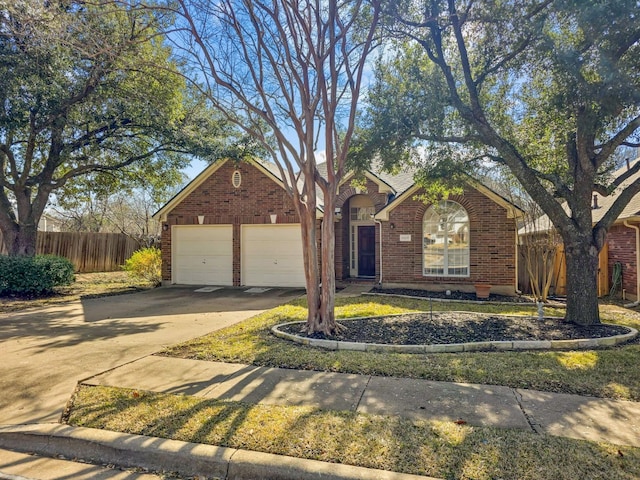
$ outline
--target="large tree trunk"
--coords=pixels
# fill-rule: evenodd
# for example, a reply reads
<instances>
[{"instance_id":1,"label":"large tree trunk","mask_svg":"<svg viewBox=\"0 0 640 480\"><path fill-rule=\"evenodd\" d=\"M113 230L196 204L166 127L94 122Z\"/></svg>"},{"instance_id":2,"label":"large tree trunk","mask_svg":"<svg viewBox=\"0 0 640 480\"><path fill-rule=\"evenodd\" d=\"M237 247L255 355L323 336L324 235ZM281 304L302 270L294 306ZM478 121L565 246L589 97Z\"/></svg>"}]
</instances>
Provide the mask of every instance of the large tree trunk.
<instances>
[{"instance_id":1,"label":"large tree trunk","mask_svg":"<svg viewBox=\"0 0 640 480\"><path fill-rule=\"evenodd\" d=\"M17 256L21 255L32 256L36 255L37 228L50 194L50 189L42 187L33 195L32 189L27 187L20 189L14 189L16 208L10 202L5 191L0 190L0 229L3 235L3 241L9 256Z\"/></svg>"},{"instance_id":2,"label":"large tree trunk","mask_svg":"<svg viewBox=\"0 0 640 480\"><path fill-rule=\"evenodd\" d=\"M9 256L18 256L22 255L29 256L34 256L36 253L37 231L37 224L21 225L13 223L12 225L0 225L0 229L2 232L3 242Z\"/></svg>"},{"instance_id":3,"label":"large tree trunk","mask_svg":"<svg viewBox=\"0 0 640 480\"><path fill-rule=\"evenodd\" d=\"M567 241L565 238L565 247L567 279L567 307L566 320L581 325L591 325L600 324L597 291L597 281L599 249L593 242L585 239L581 240Z\"/></svg>"}]
</instances>

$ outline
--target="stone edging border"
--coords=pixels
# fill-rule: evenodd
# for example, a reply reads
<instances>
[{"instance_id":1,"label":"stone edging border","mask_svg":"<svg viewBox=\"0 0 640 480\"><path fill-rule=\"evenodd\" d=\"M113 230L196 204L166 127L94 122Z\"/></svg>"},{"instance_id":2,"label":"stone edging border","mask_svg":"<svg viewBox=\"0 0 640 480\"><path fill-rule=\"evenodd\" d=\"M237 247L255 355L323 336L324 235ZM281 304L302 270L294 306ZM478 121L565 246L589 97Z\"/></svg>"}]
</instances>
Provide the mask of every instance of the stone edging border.
<instances>
[{"instance_id":1,"label":"stone edging border","mask_svg":"<svg viewBox=\"0 0 640 480\"><path fill-rule=\"evenodd\" d=\"M589 349L587 348L614 346L630 341L638 335L638 330L624 325L630 332L609 337L582 339L556 340L525 340L503 341L491 341L447 344L406 345L377 344L310 338L281 331L279 328L286 325L301 324L305 322L296 321L283 323L272 327L270 332L277 337L308 346L322 348L328 350L343 350L377 352L405 353L409 354L450 353L488 351L548 350ZM375 317L357 317L345 321L367 318L377 318Z\"/></svg>"}]
</instances>

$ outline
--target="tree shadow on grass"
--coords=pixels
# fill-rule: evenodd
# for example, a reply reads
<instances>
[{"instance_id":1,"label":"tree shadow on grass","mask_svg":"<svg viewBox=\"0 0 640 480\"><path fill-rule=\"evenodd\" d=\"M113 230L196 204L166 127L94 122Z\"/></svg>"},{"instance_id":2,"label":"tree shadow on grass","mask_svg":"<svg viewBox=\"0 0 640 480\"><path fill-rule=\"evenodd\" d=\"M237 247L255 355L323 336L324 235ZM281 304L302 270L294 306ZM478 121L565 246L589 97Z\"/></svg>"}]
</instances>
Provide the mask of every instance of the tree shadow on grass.
<instances>
[{"instance_id":1,"label":"tree shadow on grass","mask_svg":"<svg viewBox=\"0 0 640 480\"><path fill-rule=\"evenodd\" d=\"M633 479L640 477L640 449L599 444L510 429L472 427L448 422L413 421L401 418L359 414L346 411L324 411L313 408L296 409L148 393L127 390L119 392L117 399L110 406L103 403L80 405L76 413L87 420L88 425L134 433L265 452L447 479L535 478L540 480Z\"/></svg>"}]
</instances>

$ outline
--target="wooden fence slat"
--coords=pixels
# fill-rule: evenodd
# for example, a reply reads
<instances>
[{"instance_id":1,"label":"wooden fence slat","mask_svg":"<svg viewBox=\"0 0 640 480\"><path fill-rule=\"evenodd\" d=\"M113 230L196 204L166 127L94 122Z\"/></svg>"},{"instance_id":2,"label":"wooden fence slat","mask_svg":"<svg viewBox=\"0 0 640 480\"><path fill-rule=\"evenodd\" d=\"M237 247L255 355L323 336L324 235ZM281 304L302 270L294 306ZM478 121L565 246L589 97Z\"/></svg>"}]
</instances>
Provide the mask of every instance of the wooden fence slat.
<instances>
[{"instance_id":1,"label":"wooden fence slat","mask_svg":"<svg viewBox=\"0 0 640 480\"><path fill-rule=\"evenodd\" d=\"M124 263L135 251L141 247L137 241L123 234L113 233L71 232L38 232L36 247L36 254L51 254L68 258L74 265L77 273L81 273L115 271L119 271ZM7 254L0 231L0 254Z\"/></svg>"},{"instance_id":2,"label":"wooden fence slat","mask_svg":"<svg viewBox=\"0 0 640 480\"><path fill-rule=\"evenodd\" d=\"M564 245L560 244L556 251L553 266L553 270L552 291L557 295L566 295L567 290L566 279L566 260L564 252ZM604 244L599 256L598 287L598 296L601 297L609 294L609 279L610 277L608 269L608 243ZM528 247L525 245L519 245L518 268L519 286L522 293L531 293L530 281L526 269L526 259L524 250Z\"/></svg>"}]
</instances>

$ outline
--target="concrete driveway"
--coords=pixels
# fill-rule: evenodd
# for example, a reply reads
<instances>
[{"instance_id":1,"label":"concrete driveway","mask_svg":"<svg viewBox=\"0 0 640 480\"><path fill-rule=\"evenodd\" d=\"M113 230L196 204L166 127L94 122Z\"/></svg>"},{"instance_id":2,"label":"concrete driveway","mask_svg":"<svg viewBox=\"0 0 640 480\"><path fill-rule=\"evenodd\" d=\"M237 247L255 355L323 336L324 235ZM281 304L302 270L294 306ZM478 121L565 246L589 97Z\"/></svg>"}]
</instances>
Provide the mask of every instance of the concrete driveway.
<instances>
[{"instance_id":1,"label":"concrete driveway","mask_svg":"<svg viewBox=\"0 0 640 480\"><path fill-rule=\"evenodd\" d=\"M139 293L85 300L62 306L18 312L0 316L0 424L58 422L68 400L78 381L135 360L160 350L165 347L233 324L304 294L302 290L274 289L259 293L247 293L246 288L226 288L210 292L196 292L197 287L164 287Z\"/></svg>"}]
</instances>

